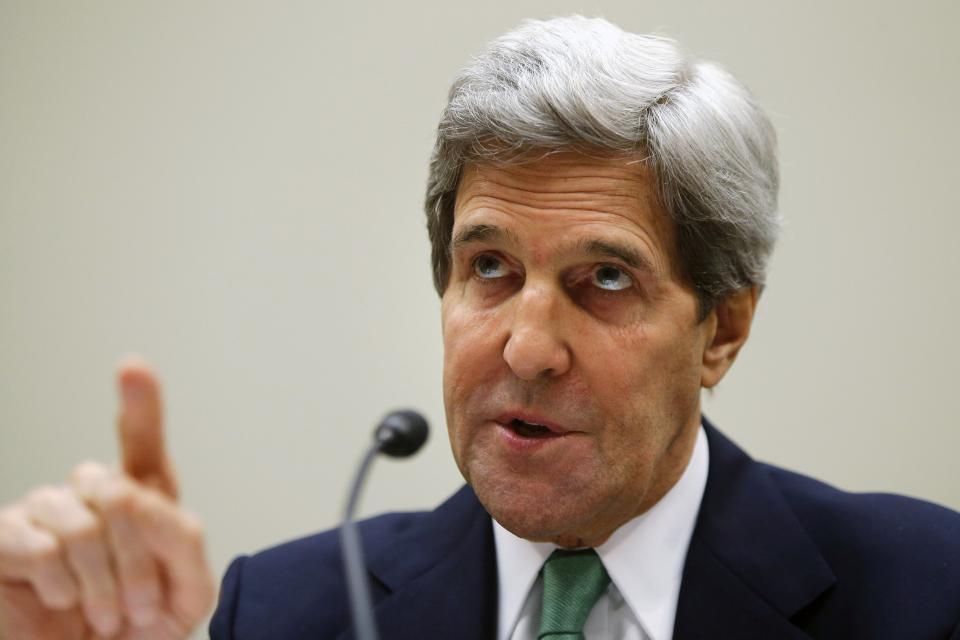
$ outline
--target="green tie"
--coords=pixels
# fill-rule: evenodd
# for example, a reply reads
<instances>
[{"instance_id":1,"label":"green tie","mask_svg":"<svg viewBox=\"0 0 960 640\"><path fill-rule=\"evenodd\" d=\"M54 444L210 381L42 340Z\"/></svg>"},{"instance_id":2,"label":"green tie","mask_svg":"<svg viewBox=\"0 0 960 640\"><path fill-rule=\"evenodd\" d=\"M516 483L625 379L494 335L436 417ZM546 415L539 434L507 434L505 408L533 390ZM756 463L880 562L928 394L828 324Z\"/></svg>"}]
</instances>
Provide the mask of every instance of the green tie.
<instances>
[{"instance_id":1,"label":"green tie","mask_svg":"<svg viewBox=\"0 0 960 640\"><path fill-rule=\"evenodd\" d=\"M610 579L594 549L567 551L557 549L543 565L543 605L538 640L583 640L583 628L590 611L609 583Z\"/></svg>"}]
</instances>

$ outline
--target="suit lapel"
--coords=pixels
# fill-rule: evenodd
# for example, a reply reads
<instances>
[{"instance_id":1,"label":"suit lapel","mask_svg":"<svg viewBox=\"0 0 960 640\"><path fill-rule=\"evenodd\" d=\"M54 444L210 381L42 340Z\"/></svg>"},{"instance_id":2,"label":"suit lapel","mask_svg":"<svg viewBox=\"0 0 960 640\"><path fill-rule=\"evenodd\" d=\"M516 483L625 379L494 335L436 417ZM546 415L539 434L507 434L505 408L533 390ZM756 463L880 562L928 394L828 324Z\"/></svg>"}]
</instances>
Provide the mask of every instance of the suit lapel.
<instances>
[{"instance_id":1,"label":"suit lapel","mask_svg":"<svg viewBox=\"0 0 960 640\"><path fill-rule=\"evenodd\" d=\"M785 499L763 466L755 462L704 420L709 443L710 465L707 484L685 565L675 624L675 639L684 640L716 637L719 632L725 637L748 638L805 638L809 637L790 622L791 618L836 582L833 573L790 509Z\"/></svg>"},{"instance_id":2,"label":"suit lapel","mask_svg":"<svg viewBox=\"0 0 960 640\"><path fill-rule=\"evenodd\" d=\"M778 611L754 591L706 546L704 542L695 538L691 541L677 610L674 634L674 640L702 640L720 638L736 638L740 640L767 640L774 638L785 640L809 640L809 636L796 627Z\"/></svg>"},{"instance_id":3,"label":"suit lapel","mask_svg":"<svg viewBox=\"0 0 960 640\"><path fill-rule=\"evenodd\" d=\"M428 516L424 524L400 537L390 548L371 553L368 566L373 577L388 592L373 606L378 629L383 640L441 637L462 640L486 640L495 636L497 608L497 587L496 560L491 522L470 487L465 487ZM353 638L352 632L348 630L340 636L341 640Z\"/></svg>"}]
</instances>

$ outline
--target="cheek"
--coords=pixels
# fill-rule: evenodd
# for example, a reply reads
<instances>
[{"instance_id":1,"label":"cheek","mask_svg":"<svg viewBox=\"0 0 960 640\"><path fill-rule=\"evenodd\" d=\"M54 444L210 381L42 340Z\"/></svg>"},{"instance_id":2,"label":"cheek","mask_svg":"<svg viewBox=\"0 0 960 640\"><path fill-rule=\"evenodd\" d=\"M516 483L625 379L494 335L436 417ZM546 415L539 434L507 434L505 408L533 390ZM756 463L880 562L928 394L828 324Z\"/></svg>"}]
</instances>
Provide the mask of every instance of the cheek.
<instances>
[{"instance_id":1,"label":"cheek","mask_svg":"<svg viewBox=\"0 0 960 640\"><path fill-rule=\"evenodd\" d=\"M467 395L475 391L492 372L502 367L502 348L498 348L498 335L496 319L493 313L467 309L462 305L444 305L442 318L444 349L444 395L447 402L448 411L454 408L466 408L460 406Z\"/></svg>"},{"instance_id":2,"label":"cheek","mask_svg":"<svg viewBox=\"0 0 960 640\"><path fill-rule=\"evenodd\" d=\"M502 349L498 349L496 341L497 332L495 318L489 313L480 313L460 305L444 304L442 319L444 348L443 389L447 428L454 459L464 478L469 482L474 475L471 471L470 454L477 446L478 429L474 428L479 414L477 409L504 365L502 358Z\"/></svg>"},{"instance_id":3,"label":"cheek","mask_svg":"<svg viewBox=\"0 0 960 640\"><path fill-rule=\"evenodd\" d=\"M634 457L642 458L663 447L698 409L699 387L699 361L694 357L690 341L648 325L606 334L602 340L592 340L581 345L581 352L586 353L580 364L588 371L583 378L588 382L589 392L605 415L609 427L605 434L604 455L616 457L618 448L623 447Z\"/></svg>"},{"instance_id":4,"label":"cheek","mask_svg":"<svg viewBox=\"0 0 960 640\"><path fill-rule=\"evenodd\" d=\"M656 377L655 348L642 325L638 324L629 328L621 328L611 331L599 331L595 326L582 326L577 328L576 335L581 336L576 350L579 354L578 362L585 373L584 378L589 381L590 393L611 407L616 406L626 407L634 404L638 398L647 396L646 390Z\"/></svg>"}]
</instances>

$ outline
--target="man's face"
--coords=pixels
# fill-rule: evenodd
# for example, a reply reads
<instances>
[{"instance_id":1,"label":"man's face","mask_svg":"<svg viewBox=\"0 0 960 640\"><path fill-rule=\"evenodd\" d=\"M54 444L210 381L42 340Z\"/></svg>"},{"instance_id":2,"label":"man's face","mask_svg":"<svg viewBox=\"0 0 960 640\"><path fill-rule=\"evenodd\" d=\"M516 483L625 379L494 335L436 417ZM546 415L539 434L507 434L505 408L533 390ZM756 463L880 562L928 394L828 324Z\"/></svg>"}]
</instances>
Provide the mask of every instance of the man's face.
<instances>
[{"instance_id":1,"label":"man's face","mask_svg":"<svg viewBox=\"0 0 960 640\"><path fill-rule=\"evenodd\" d=\"M652 172L641 163L559 154L522 166L466 166L458 191L454 219L450 279L441 301L445 350L444 395L451 446L458 466L492 516L517 536L572 546L601 544L615 528L651 507L679 478L688 460L699 422L699 395L704 350L712 338L713 323L698 323L696 296L681 279L675 260L673 227L656 199Z\"/></svg>"}]
</instances>

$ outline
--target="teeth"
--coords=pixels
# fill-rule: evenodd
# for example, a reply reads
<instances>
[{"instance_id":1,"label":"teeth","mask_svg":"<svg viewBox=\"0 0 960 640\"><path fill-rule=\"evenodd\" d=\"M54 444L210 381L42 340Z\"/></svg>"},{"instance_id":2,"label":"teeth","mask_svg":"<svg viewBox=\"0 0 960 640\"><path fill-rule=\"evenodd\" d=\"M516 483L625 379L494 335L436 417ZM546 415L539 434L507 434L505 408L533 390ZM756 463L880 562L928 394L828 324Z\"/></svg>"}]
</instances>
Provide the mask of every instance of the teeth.
<instances>
[{"instance_id":1,"label":"teeth","mask_svg":"<svg viewBox=\"0 0 960 640\"><path fill-rule=\"evenodd\" d=\"M546 426L535 423L527 422L520 419L513 419L511 423L513 430L520 435L526 437L543 437L551 434L550 430Z\"/></svg>"},{"instance_id":2,"label":"teeth","mask_svg":"<svg viewBox=\"0 0 960 640\"><path fill-rule=\"evenodd\" d=\"M526 421L518 418L516 418L511 421L517 424L523 424L538 427L546 428L545 425L533 422Z\"/></svg>"}]
</instances>

